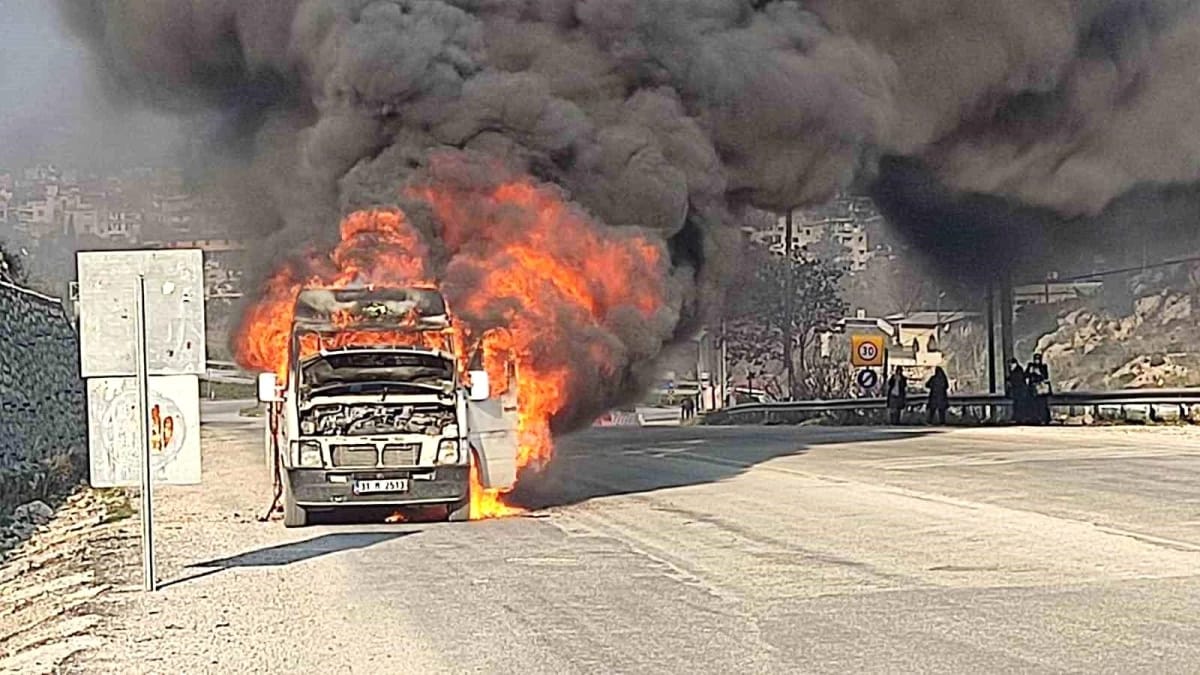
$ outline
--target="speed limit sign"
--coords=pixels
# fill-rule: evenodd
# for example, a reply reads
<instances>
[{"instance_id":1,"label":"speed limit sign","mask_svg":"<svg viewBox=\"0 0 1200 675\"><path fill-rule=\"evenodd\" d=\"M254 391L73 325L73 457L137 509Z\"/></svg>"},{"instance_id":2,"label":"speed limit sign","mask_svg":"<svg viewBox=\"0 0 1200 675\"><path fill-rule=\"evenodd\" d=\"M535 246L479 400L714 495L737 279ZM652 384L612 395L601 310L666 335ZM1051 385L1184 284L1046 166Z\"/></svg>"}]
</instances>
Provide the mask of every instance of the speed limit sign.
<instances>
[{"instance_id":1,"label":"speed limit sign","mask_svg":"<svg viewBox=\"0 0 1200 675\"><path fill-rule=\"evenodd\" d=\"M885 348L883 336L874 335L851 335L851 362L854 367L878 367L884 365L884 354Z\"/></svg>"}]
</instances>

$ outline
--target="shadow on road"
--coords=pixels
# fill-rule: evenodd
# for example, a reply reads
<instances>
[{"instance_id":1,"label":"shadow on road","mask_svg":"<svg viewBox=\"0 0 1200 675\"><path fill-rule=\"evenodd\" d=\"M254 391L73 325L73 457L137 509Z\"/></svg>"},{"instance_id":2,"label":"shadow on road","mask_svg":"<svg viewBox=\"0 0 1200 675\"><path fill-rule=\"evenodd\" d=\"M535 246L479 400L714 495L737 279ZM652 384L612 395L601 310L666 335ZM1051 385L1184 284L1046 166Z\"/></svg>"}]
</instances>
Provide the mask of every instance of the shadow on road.
<instances>
[{"instance_id":1,"label":"shadow on road","mask_svg":"<svg viewBox=\"0 0 1200 675\"><path fill-rule=\"evenodd\" d=\"M733 478L760 464L779 457L803 455L820 446L832 444L878 444L919 438L940 432L933 429L858 427L677 427L673 428L595 428L560 438L555 458L542 474L524 479L515 492L513 502L530 509L569 505L601 497L642 493L672 488L716 482Z\"/></svg>"},{"instance_id":2,"label":"shadow on road","mask_svg":"<svg viewBox=\"0 0 1200 675\"><path fill-rule=\"evenodd\" d=\"M187 565L188 569L198 569L205 570L181 578L163 583L162 588L212 575L231 568L270 567L284 566L339 552L366 548L405 536L419 533L419 531L391 531L387 532L359 532L326 534L302 541L278 545L250 551L233 556Z\"/></svg>"}]
</instances>

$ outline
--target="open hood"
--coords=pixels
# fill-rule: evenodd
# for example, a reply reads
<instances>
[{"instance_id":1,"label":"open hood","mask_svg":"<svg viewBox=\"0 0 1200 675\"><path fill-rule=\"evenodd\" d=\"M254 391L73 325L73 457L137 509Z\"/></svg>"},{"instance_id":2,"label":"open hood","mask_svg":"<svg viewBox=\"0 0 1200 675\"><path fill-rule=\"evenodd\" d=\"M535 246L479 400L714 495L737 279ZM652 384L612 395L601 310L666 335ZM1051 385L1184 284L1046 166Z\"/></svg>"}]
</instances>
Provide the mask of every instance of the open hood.
<instances>
[{"instance_id":1,"label":"open hood","mask_svg":"<svg viewBox=\"0 0 1200 675\"><path fill-rule=\"evenodd\" d=\"M350 390L375 391L382 389L392 391L401 390L408 386L415 390L429 391L434 389L448 392L454 387L456 366L453 360L438 352L416 348L351 348L322 352L301 361L299 383L302 389L308 391L344 386Z\"/></svg>"}]
</instances>

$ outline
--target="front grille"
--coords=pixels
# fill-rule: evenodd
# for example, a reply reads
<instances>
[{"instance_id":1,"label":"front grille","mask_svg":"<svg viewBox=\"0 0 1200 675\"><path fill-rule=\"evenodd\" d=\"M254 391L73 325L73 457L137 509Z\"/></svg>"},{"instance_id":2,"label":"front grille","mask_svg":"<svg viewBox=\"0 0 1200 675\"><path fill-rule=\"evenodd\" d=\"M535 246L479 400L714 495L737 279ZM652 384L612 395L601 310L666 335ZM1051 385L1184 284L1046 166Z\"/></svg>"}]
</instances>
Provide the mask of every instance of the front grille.
<instances>
[{"instance_id":1,"label":"front grille","mask_svg":"<svg viewBox=\"0 0 1200 675\"><path fill-rule=\"evenodd\" d=\"M420 446L419 444L408 444L404 445L388 445L384 447L383 454L383 466L407 466L416 465Z\"/></svg>"},{"instance_id":2,"label":"front grille","mask_svg":"<svg viewBox=\"0 0 1200 675\"><path fill-rule=\"evenodd\" d=\"M332 448L332 462L335 467L376 467L378 462L378 452L376 447L372 445L337 445Z\"/></svg>"}]
</instances>

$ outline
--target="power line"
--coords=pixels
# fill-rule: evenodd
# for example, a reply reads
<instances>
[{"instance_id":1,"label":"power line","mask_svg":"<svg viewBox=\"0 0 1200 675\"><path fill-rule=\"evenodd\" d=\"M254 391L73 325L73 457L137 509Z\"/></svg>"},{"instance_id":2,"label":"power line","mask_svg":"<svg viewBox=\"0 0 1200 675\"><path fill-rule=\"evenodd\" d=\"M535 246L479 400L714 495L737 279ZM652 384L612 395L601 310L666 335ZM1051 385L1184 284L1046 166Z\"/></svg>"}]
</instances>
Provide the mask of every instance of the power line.
<instances>
[{"instance_id":1,"label":"power line","mask_svg":"<svg viewBox=\"0 0 1200 675\"><path fill-rule=\"evenodd\" d=\"M1079 275L1043 280L1028 285L1038 285L1046 283L1080 281L1152 269L1193 262L1200 262L1200 255L1167 260L1152 264L1100 271Z\"/></svg>"}]
</instances>

